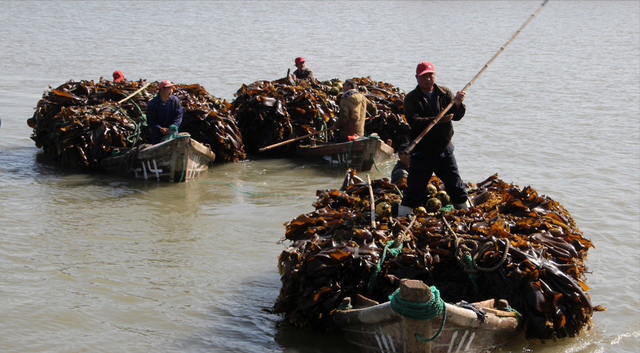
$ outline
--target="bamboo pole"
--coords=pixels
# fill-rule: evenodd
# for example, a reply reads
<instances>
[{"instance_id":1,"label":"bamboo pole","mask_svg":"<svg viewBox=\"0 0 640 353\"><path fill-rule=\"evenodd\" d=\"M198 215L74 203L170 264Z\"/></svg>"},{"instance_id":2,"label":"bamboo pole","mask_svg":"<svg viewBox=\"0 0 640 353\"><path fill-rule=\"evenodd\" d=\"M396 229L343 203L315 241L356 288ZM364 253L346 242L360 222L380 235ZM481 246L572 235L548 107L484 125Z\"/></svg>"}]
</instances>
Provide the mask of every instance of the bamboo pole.
<instances>
[{"instance_id":1,"label":"bamboo pole","mask_svg":"<svg viewBox=\"0 0 640 353\"><path fill-rule=\"evenodd\" d=\"M152 83L150 82L149 82L139 89L130 95L123 99L117 102L118 105L126 101L134 96L139 93L146 88Z\"/></svg>"},{"instance_id":2,"label":"bamboo pole","mask_svg":"<svg viewBox=\"0 0 640 353\"><path fill-rule=\"evenodd\" d=\"M299 140L328 131L331 129L327 128L319 131L302 136L291 139L267 146L260 149L258 150L261 152L276 147L293 142Z\"/></svg>"},{"instance_id":3,"label":"bamboo pole","mask_svg":"<svg viewBox=\"0 0 640 353\"><path fill-rule=\"evenodd\" d=\"M543 2L532 14L524 23L513 35L493 56L475 76L461 91L466 91L475 81L488 67L493 60L505 49L507 45L511 43L515 38L523 29L537 14L545 5L549 0L544 0ZM454 104L454 100L452 100L436 117L422 132L419 136L414 139L406 149L407 153L410 153L421 140L430 130L445 114Z\"/></svg>"},{"instance_id":4,"label":"bamboo pole","mask_svg":"<svg viewBox=\"0 0 640 353\"><path fill-rule=\"evenodd\" d=\"M369 191L370 195L370 202L371 222L371 226L372 230L375 229L375 224L376 226L375 219L375 214L376 216L375 209L375 202L371 181L369 174L367 174L367 178Z\"/></svg>"}]
</instances>

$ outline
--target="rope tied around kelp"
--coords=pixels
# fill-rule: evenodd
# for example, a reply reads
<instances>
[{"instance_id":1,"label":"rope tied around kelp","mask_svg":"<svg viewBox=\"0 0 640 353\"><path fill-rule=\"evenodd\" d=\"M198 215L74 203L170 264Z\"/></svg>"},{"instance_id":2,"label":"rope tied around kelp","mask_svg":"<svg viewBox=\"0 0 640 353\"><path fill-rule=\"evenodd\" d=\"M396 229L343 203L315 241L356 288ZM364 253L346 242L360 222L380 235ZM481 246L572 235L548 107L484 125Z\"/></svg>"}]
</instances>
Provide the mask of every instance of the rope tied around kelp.
<instances>
[{"instance_id":1,"label":"rope tied around kelp","mask_svg":"<svg viewBox=\"0 0 640 353\"><path fill-rule=\"evenodd\" d=\"M402 250L404 243L410 240L410 236L408 232L416 221L417 217L414 216L408 226L404 229L397 235L396 239L390 241L386 243L381 255L376 264L373 270L370 278L368 284L368 288L371 292L375 286L377 279L378 275L381 271L382 265L385 260L387 252L393 255L394 257L398 255Z\"/></svg>"},{"instance_id":2,"label":"rope tied around kelp","mask_svg":"<svg viewBox=\"0 0 640 353\"><path fill-rule=\"evenodd\" d=\"M500 261L492 267L483 267L477 264L478 258L483 254L497 247L497 243L491 240L484 243L480 246L478 246L478 242L472 239L466 239L457 235L443 215L442 218L447 228L451 233L454 238L454 251L455 257L458 263L467 274L472 284L475 291L478 292L479 288L476 281L477 280L479 271L486 272L491 272L497 270L503 265L507 258L510 245L510 241L508 239L504 239L506 244Z\"/></svg>"}]
</instances>

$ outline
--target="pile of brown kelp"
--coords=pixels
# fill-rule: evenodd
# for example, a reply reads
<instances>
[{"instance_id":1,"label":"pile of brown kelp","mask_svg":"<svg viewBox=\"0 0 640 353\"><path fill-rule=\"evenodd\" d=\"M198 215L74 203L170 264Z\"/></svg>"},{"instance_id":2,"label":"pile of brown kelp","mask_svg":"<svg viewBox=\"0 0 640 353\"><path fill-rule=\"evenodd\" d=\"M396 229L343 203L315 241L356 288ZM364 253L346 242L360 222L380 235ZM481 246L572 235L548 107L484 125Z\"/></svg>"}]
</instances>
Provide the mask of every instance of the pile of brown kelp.
<instances>
[{"instance_id":1,"label":"pile of brown kelp","mask_svg":"<svg viewBox=\"0 0 640 353\"><path fill-rule=\"evenodd\" d=\"M329 128L338 117L341 83L339 79L320 82L304 80L294 81L288 77L273 81L258 81L248 85L244 85L236 92L233 107L234 113L243 136L245 147L248 153L257 153L262 148L283 141L317 132ZM367 134L377 133L383 141L391 140L394 148L407 141L409 130L402 113L405 92L387 83L374 81L368 78L354 78L361 92L377 106L379 114L366 121L365 130ZM299 145L308 142L303 139L265 152L265 155L286 155L294 150ZM333 132L323 134L324 140L331 140Z\"/></svg>"},{"instance_id":2,"label":"pile of brown kelp","mask_svg":"<svg viewBox=\"0 0 640 353\"><path fill-rule=\"evenodd\" d=\"M401 199L398 188L385 178L372 181L370 186L349 170L341 190L318 190L315 211L301 215L286 224L285 240L292 244L279 255L282 287L273 312L284 314L284 322L293 326L323 329L331 327L331 314L339 305L344 297L355 297L359 294L380 302L386 302L402 278L418 279L438 288L443 300L454 303L464 301L471 302L494 298L507 299L511 307L523 316L527 338L544 340L576 336L583 330L589 328L593 311L584 281L587 250L593 245L583 235L568 212L557 202L529 187L521 188L504 182L494 175L474 186L469 183L469 193L473 206L466 210L443 209L433 213L418 211L413 225L409 230L410 217L395 218L382 203L392 204ZM372 188L377 214L373 217L369 187ZM431 182L442 189L439 179L432 177ZM397 256L384 246L395 248Z\"/></svg>"},{"instance_id":3,"label":"pile of brown kelp","mask_svg":"<svg viewBox=\"0 0 640 353\"><path fill-rule=\"evenodd\" d=\"M99 169L101 161L116 151L123 151L150 141L150 130L146 124L145 114L148 101L154 96L158 89L157 82L146 84L144 80L134 81L125 81L116 83L102 79L98 82L90 81L70 81L55 88L49 88L38 103L33 117L28 120L28 124L33 130L32 138L45 155L75 169L90 170ZM241 135L231 114L231 104L210 95L199 84L184 85L178 84L174 93L181 99L184 110L184 116L180 131L189 133L194 139L209 146L216 155L216 162L234 162L245 157Z\"/></svg>"}]
</instances>

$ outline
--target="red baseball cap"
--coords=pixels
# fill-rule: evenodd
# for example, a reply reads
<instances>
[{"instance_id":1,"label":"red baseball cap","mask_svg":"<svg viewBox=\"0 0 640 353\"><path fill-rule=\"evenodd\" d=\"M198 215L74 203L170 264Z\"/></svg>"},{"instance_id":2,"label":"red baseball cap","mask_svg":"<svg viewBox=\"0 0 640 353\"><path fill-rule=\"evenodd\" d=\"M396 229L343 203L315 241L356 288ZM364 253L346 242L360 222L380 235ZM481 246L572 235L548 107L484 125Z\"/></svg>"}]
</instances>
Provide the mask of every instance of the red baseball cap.
<instances>
[{"instance_id":1,"label":"red baseball cap","mask_svg":"<svg viewBox=\"0 0 640 353\"><path fill-rule=\"evenodd\" d=\"M305 59L302 57L296 57L295 60L295 64L297 64L305 62Z\"/></svg>"},{"instance_id":2,"label":"red baseball cap","mask_svg":"<svg viewBox=\"0 0 640 353\"><path fill-rule=\"evenodd\" d=\"M168 80L162 80L159 85L159 89L161 89L167 87L171 87L176 85Z\"/></svg>"},{"instance_id":3,"label":"red baseball cap","mask_svg":"<svg viewBox=\"0 0 640 353\"><path fill-rule=\"evenodd\" d=\"M431 72L435 73L434 65L430 62L422 62L417 65L416 72L416 76L420 76L427 73Z\"/></svg>"},{"instance_id":4,"label":"red baseball cap","mask_svg":"<svg viewBox=\"0 0 640 353\"><path fill-rule=\"evenodd\" d=\"M124 79L124 77L123 73L119 70L113 72L113 80L114 82L118 82Z\"/></svg>"}]
</instances>

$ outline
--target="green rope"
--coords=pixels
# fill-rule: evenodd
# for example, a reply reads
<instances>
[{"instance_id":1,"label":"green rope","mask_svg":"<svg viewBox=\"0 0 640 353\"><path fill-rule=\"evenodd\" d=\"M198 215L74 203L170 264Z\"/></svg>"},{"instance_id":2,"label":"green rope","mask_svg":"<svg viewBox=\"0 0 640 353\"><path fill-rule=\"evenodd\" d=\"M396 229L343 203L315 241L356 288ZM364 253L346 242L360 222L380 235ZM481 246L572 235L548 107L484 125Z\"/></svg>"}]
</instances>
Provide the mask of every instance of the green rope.
<instances>
[{"instance_id":1,"label":"green rope","mask_svg":"<svg viewBox=\"0 0 640 353\"><path fill-rule=\"evenodd\" d=\"M372 152L370 155L373 162L373 164L375 168L379 173L380 171L380 170L377 165L373 154Z\"/></svg>"},{"instance_id":2,"label":"green rope","mask_svg":"<svg viewBox=\"0 0 640 353\"><path fill-rule=\"evenodd\" d=\"M135 128L133 133L124 139L135 147L141 132L141 127L146 125L146 116L143 112L141 108L133 101L131 102L137 107L141 114L141 119L140 117L141 122L139 124L134 121L121 107L117 107L117 110L122 113L125 117L131 121Z\"/></svg>"},{"instance_id":3,"label":"green rope","mask_svg":"<svg viewBox=\"0 0 640 353\"><path fill-rule=\"evenodd\" d=\"M178 136L178 128L176 125L172 124L169 127L169 128L171 132L163 137L162 136L161 142L172 140Z\"/></svg>"},{"instance_id":4,"label":"green rope","mask_svg":"<svg viewBox=\"0 0 640 353\"><path fill-rule=\"evenodd\" d=\"M452 204L448 204L440 208L438 212L442 213L443 212L451 212L455 209L453 205Z\"/></svg>"},{"instance_id":5,"label":"green rope","mask_svg":"<svg viewBox=\"0 0 640 353\"><path fill-rule=\"evenodd\" d=\"M389 296L391 308L397 313L412 320L429 320L443 313L442 321L438 330L433 336L427 339L423 338L418 334L413 334L417 339L423 342L429 342L438 338L443 330L446 319L446 306L443 300L441 299L439 291L435 286L430 286L432 295L428 302L411 302L401 299L399 293L400 289L398 288L393 294Z\"/></svg>"},{"instance_id":6,"label":"green rope","mask_svg":"<svg viewBox=\"0 0 640 353\"><path fill-rule=\"evenodd\" d=\"M349 303L343 302L338 306L337 310L349 310L353 309L353 306Z\"/></svg>"},{"instance_id":7,"label":"green rope","mask_svg":"<svg viewBox=\"0 0 640 353\"><path fill-rule=\"evenodd\" d=\"M350 160L350 156L352 151L352 147L355 140L356 142L355 138L354 140L350 141L350 145L348 154L346 159L345 160L345 164L348 164Z\"/></svg>"},{"instance_id":8,"label":"green rope","mask_svg":"<svg viewBox=\"0 0 640 353\"><path fill-rule=\"evenodd\" d=\"M182 182L184 179L186 166L184 153L181 154L182 160L182 171L181 176L179 182ZM170 126L175 126L173 125L172 125Z\"/></svg>"},{"instance_id":9,"label":"green rope","mask_svg":"<svg viewBox=\"0 0 640 353\"><path fill-rule=\"evenodd\" d=\"M316 116L316 119L321 123L319 124L316 123L316 127L319 131L327 129L327 125L320 112L320 109L318 108ZM329 133L325 132L321 134L319 134L320 139L325 141L323 142L328 142L328 134Z\"/></svg>"},{"instance_id":10,"label":"green rope","mask_svg":"<svg viewBox=\"0 0 640 353\"><path fill-rule=\"evenodd\" d=\"M403 245L402 241L397 243L399 244L395 244L397 240L391 240L393 241L387 242L379 259L375 266L368 283L368 289L372 292L374 288L377 280L378 275L381 271L381 268L386 256L387 251L394 256L396 256L401 252Z\"/></svg>"},{"instance_id":11,"label":"green rope","mask_svg":"<svg viewBox=\"0 0 640 353\"><path fill-rule=\"evenodd\" d=\"M496 307L497 310L511 312L515 313L517 321L520 322L521 322L522 318L522 314L521 314L510 306L506 307Z\"/></svg>"},{"instance_id":12,"label":"green rope","mask_svg":"<svg viewBox=\"0 0 640 353\"><path fill-rule=\"evenodd\" d=\"M477 293L479 292L479 288L476 281L478 277L477 271L473 271L475 270L473 263L473 259L472 256L468 253L467 252L464 256L464 261L465 265L464 269L467 273L469 278L472 283L475 292Z\"/></svg>"}]
</instances>

